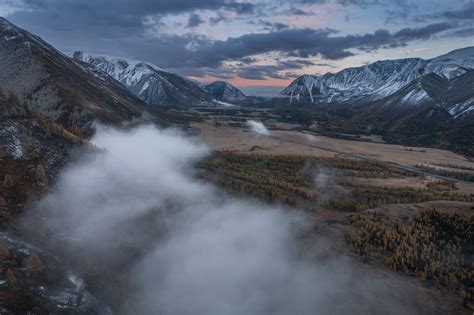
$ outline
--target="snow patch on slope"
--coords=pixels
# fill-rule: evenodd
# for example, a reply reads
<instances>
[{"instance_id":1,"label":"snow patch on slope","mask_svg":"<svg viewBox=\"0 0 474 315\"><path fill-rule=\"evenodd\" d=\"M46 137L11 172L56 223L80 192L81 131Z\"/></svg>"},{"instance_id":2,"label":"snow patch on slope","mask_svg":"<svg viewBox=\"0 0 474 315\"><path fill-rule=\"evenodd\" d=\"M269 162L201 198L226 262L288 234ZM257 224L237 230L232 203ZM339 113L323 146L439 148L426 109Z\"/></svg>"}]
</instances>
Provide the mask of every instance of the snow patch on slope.
<instances>
[{"instance_id":1,"label":"snow patch on slope","mask_svg":"<svg viewBox=\"0 0 474 315\"><path fill-rule=\"evenodd\" d=\"M22 158L24 153L22 142L19 136L20 132L15 126L8 126L0 131L0 136L4 139L2 147L6 153L14 159L18 160Z\"/></svg>"},{"instance_id":2,"label":"snow patch on slope","mask_svg":"<svg viewBox=\"0 0 474 315\"><path fill-rule=\"evenodd\" d=\"M424 100L429 98L429 97L425 91L421 89L415 89L411 91L406 95L402 98L402 101L409 104L417 104Z\"/></svg>"},{"instance_id":3,"label":"snow patch on slope","mask_svg":"<svg viewBox=\"0 0 474 315\"><path fill-rule=\"evenodd\" d=\"M455 118L459 118L467 114L472 111L474 111L474 98L471 98L461 103L459 103L452 107L449 111L450 114Z\"/></svg>"}]
</instances>

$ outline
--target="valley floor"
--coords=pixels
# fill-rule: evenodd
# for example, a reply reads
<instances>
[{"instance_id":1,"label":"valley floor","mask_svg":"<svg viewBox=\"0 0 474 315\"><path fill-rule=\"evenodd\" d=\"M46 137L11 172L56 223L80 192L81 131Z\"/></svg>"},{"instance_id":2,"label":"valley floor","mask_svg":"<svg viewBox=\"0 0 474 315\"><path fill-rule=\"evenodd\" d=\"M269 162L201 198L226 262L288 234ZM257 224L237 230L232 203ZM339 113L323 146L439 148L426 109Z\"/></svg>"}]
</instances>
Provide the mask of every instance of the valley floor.
<instances>
[{"instance_id":1,"label":"valley floor","mask_svg":"<svg viewBox=\"0 0 474 315\"><path fill-rule=\"evenodd\" d=\"M245 128L234 127L224 124L217 125L213 120L208 122L192 123L193 127L199 130L200 139L212 148L218 150L225 150L237 152L247 152L276 155L325 156L330 157L339 156L361 159L376 160L386 162L395 163L405 167L415 167L421 163L434 166L451 165L466 169L470 173L474 173L474 160L446 150L427 148L411 147L373 142L354 141L331 138L313 133L294 130L270 129L271 134L267 136L256 134Z\"/></svg>"},{"instance_id":2,"label":"valley floor","mask_svg":"<svg viewBox=\"0 0 474 315\"><path fill-rule=\"evenodd\" d=\"M196 180L212 184L228 194L283 207L291 211L303 211L312 227L300 238L305 246L322 239L328 239L319 259L349 257L351 261L350 267L358 273L372 275L366 279L382 280L381 292L393 292L395 300L407 301L406 296L413 295L417 305L415 314L471 314L474 308L474 268L472 259L474 236L474 162L469 158L444 150L385 144L376 136L360 141L338 139L318 134L297 124L282 123L275 119L266 123L267 131L259 134L249 128L247 120L259 120L260 110L245 116L222 113L218 115L186 111L179 114L190 119L188 131L194 135L193 141L206 144L211 150L210 155L196 163ZM127 280L130 275L125 272L128 261L114 266L102 262L93 255L81 257L77 262L63 261L45 251L29 247L26 251L23 244L5 233L0 236L0 265L5 279L0 279L0 306L19 311L55 311L59 308L78 308L73 313L83 313L84 307L93 313L118 309L130 294ZM6 222L18 215L32 193L42 194L47 188L48 179L44 173L52 175L47 163L20 161L5 158L0 167L5 174L1 192L7 196L1 218ZM127 259L139 257L143 248L125 242L124 255ZM150 231L157 232L153 220L155 213L139 219L151 224ZM62 148L64 133L53 133L56 147ZM57 303L57 287L60 292L69 292L68 298ZM131 228L131 235L142 235L143 230L138 225ZM31 291L40 284L49 293ZM26 235L41 245L40 237ZM355 280L355 286L364 287L364 283ZM408 291L400 290L402 282ZM120 230L120 237L128 234ZM18 208L7 207L14 203ZM74 287L74 281L82 284Z\"/></svg>"},{"instance_id":3,"label":"valley floor","mask_svg":"<svg viewBox=\"0 0 474 315\"><path fill-rule=\"evenodd\" d=\"M471 159L449 151L429 148L409 147L381 143L336 139L301 130L295 125L267 125L269 134L254 133L243 121L237 123L230 117L218 116L191 123L198 139L216 151L201 167L206 170L203 176L233 194L254 197L270 203L280 204L305 210L313 216L316 230L323 230L336 239L345 239L340 250L348 250L383 273L390 272L410 277L416 287L429 293L428 304L432 303L443 313L467 314L473 311L474 277L472 257L474 194L474 163ZM426 233L430 234L432 247L425 244ZM426 252L425 256L415 254L419 251ZM444 246L453 250L445 253ZM392 244L392 236L398 241Z\"/></svg>"}]
</instances>

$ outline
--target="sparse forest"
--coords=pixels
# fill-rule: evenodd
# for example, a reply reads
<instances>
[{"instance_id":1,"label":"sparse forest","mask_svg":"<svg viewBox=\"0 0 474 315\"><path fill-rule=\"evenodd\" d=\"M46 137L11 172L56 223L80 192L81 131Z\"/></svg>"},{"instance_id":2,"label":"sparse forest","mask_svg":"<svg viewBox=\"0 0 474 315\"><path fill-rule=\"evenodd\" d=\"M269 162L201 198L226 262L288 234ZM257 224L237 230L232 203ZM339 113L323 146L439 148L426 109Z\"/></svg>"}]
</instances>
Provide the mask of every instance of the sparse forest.
<instances>
[{"instance_id":1,"label":"sparse forest","mask_svg":"<svg viewBox=\"0 0 474 315\"><path fill-rule=\"evenodd\" d=\"M450 215L433 209L423 212L412 218L391 218L384 215L370 214L361 214L353 215L350 220L351 224L355 229L346 234L346 239L354 251L365 258L381 256L384 264L393 270L428 281L437 290L445 288L458 293L465 306L474 299L474 218L457 213Z\"/></svg>"},{"instance_id":2,"label":"sparse forest","mask_svg":"<svg viewBox=\"0 0 474 315\"><path fill-rule=\"evenodd\" d=\"M342 158L255 155L251 154L237 154L230 152L217 153L199 165L205 171L204 176L230 192L243 195L249 195L270 202L282 203L292 206L296 205L309 210L316 210L322 206L346 212L353 212L371 208L386 204L417 203L436 200L465 201L474 201L474 196L461 194L451 190L451 185L442 181L433 182L424 188L379 186L363 184L356 179L394 179L415 176L408 172L394 169L384 163Z\"/></svg>"},{"instance_id":3,"label":"sparse forest","mask_svg":"<svg viewBox=\"0 0 474 315\"><path fill-rule=\"evenodd\" d=\"M464 169L458 166L459 167L441 166L442 167L452 168L456 170L454 170L423 164L418 164L417 167L428 171L434 174L456 179L469 182L474 182L474 174L473 170L468 168Z\"/></svg>"}]
</instances>

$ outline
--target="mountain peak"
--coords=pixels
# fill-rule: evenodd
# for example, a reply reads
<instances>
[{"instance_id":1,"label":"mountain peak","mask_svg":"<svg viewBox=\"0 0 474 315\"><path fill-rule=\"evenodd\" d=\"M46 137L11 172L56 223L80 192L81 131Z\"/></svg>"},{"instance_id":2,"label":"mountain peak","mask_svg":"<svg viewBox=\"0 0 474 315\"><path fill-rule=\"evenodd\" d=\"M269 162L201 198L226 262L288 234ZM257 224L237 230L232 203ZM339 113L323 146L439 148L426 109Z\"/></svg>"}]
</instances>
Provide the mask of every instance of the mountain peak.
<instances>
[{"instance_id":1,"label":"mountain peak","mask_svg":"<svg viewBox=\"0 0 474 315\"><path fill-rule=\"evenodd\" d=\"M246 95L241 91L237 88L231 84L225 81L216 81L204 86L204 90L212 94L215 99L220 101L227 102L237 102L242 101L246 99Z\"/></svg>"},{"instance_id":2,"label":"mountain peak","mask_svg":"<svg viewBox=\"0 0 474 315\"><path fill-rule=\"evenodd\" d=\"M98 60L105 62L113 63L121 67L121 68L146 67L156 71L163 71L170 72L163 68L153 63L143 61L135 60L135 59L109 55L103 54L86 52L82 51L76 51L66 54L74 59L84 61L90 63L89 61Z\"/></svg>"},{"instance_id":3,"label":"mountain peak","mask_svg":"<svg viewBox=\"0 0 474 315\"><path fill-rule=\"evenodd\" d=\"M9 27L14 28L18 28L18 27L9 21L5 18L0 16L0 27L3 28Z\"/></svg>"},{"instance_id":4,"label":"mountain peak","mask_svg":"<svg viewBox=\"0 0 474 315\"><path fill-rule=\"evenodd\" d=\"M470 46L458 49L457 49L443 55L434 58L431 60L446 59L474 59L474 46Z\"/></svg>"}]
</instances>

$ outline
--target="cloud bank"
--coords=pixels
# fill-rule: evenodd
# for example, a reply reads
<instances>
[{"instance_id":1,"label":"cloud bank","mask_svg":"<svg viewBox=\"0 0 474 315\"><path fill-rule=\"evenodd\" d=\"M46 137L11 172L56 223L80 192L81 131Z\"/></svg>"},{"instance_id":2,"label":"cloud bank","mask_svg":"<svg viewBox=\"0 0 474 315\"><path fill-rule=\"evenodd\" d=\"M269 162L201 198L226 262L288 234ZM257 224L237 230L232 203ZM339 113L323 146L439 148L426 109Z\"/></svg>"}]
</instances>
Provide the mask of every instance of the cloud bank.
<instances>
[{"instance_id":1,"label":"cloud bank","mask_svg":"<svg viewBox=\"0 0 474 315\"><path fill-rule=\"evenodd\" d=\"M117 313L134 314L325 314L413 314L414 292L411 287L395 278L386 279L351 261L348 257L334 254L330 241L326 241L321 237L301 237L312 229L311 220L300 213L292 212L251 201L233 198L194 178L192 164L209 154L206 148L172 131L160 131L151 127L140 127L130 131L100 129L92 141L100 150L87 154L62 173L56 187L36 205L25 219L25 226L32 230L45 232L56 248L66 248L65 252L75 261L89 258L111 274L121 279L123 294L118 305L113 305ZM109 292L119 288L113 283L105 281L100 288Z\"/></svg>"},{"instance_id":2,"label":"cloud bank","mask_svg":"<svg viewBox=\"0 0 474 315\"><path fill-rule=\"evenodd\" d=\"M199 77L230 78L238 77L253 80L282 79L287 80L302 74L302 66L314 72L316 68L308 64L286 64L277 60L305 59L310 63L328 59L342 65L341 59L377 53L385 58L402 47L422 44L437 48L434 39L443 38L446 42L448 33L451 41L463 45L462 38L472 36L473 5L458 1L452 4L433 3L424 0L418 5L408 0L281 0L277 1L255 0L244 1L224 0L209 0L203 1L181 0L170 1L160 0L114 1L110 0L96 1L77 0L73 1L53 0L0 0L0 11L15 23L43 37L59 48L66 51L79 50L122 56L155 63L183 75ZM256 58L258 62L237 64L243 59ZM367 20L367 25L361 26L357 19Z\"/></svg>"}]
</instances>

